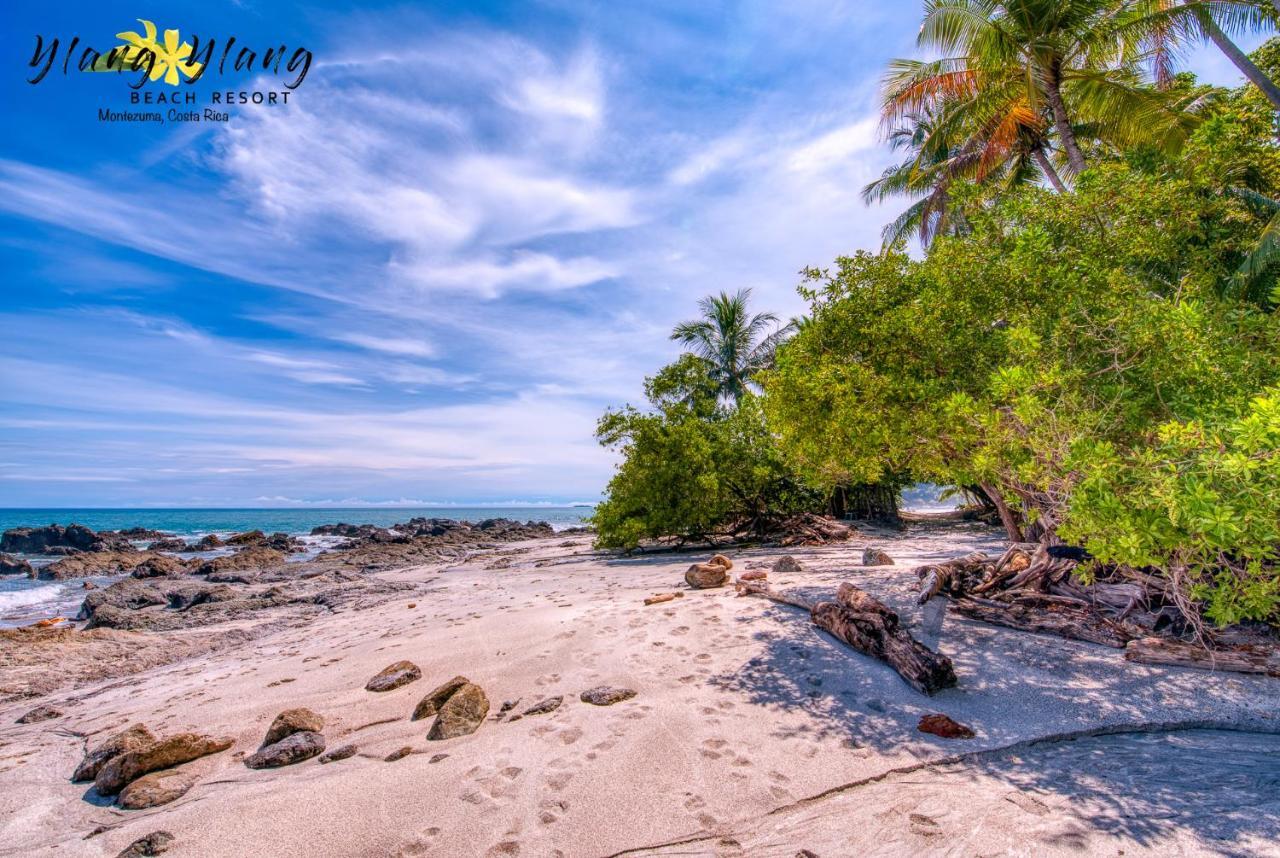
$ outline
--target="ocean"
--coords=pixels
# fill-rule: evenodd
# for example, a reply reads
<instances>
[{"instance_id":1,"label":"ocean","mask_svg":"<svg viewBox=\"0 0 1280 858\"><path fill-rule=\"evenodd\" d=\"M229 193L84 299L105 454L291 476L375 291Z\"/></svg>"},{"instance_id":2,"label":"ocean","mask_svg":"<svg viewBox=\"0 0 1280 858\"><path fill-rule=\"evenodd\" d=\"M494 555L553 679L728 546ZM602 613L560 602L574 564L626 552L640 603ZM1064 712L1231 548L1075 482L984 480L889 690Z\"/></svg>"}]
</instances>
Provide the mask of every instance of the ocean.
<instances>
[{"instance_id":1,"label":"ocean","mask_svg":"<svg viewBox=\"0 0 1280 858\"><path fill-rule=\"evenodd\" d=\"M198 537L212 532L221 535L258 529L267 533L282 532L305 537L317 525L339 523L387 526L416 517L434 517L476 522L492 518L505 518L522 521L545 521L558 531L580 525L593 509L582 506L526 506L442 507L178 509L144 508L140 509L66 508L0 509L0 531L23 526L65 525L76 523L97 531L141 527L185 537ZM74 615L83 597L83 579L54 582L34 580L18 576L0 576L0 627L19 626L44 617ZM318 551L332 542L331 538L320 537L306 540ZM31 557L34 566L57 558ZM110 583L111 579L91 579L97 584Z\"/></svg>"}]
</instances>

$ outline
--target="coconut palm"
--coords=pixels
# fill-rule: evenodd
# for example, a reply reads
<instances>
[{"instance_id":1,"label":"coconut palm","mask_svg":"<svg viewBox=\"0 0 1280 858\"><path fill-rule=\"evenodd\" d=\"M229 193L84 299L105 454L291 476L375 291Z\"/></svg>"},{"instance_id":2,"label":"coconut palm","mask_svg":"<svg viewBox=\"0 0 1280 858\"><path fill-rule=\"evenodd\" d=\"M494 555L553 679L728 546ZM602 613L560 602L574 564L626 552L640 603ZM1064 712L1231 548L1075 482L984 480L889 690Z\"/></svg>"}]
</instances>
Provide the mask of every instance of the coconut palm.
<instances>
[{"instance_id":1,"label":"coconut palm","mask_svg":"<svg viewBox=\"0 0 1280 858\"><path fill-rule=\"evenodd\" d=\"M670 336L707 363L709 374L721 398L738 403L748 390L756 386L754 378L760 371L771 366L777 347L792 331L791 323L780 327L778 317L772 313L748 314L751 289L742 289L732 295L726 292L704 298L699 302L700 318L678 324Z\"/></svg>"},{"instance_id":2,"label":"coconut palm","mask_svg":"<svg viewBox=\"0 0 1280 858\"><path fill-rule=\"evenodd\" d=\"M1167 78L1180 46L1209 40L1263 93L1275 109L1280 110L1280 87L1252 62L1231 38L1235 35L1273 30L1280 15L1280 0L1134 0L1128 3L1121 30L1124 34L1137 37L1137 42L1145 47L1153 58L1160 78Z\"/></svg>"}]
</instances>

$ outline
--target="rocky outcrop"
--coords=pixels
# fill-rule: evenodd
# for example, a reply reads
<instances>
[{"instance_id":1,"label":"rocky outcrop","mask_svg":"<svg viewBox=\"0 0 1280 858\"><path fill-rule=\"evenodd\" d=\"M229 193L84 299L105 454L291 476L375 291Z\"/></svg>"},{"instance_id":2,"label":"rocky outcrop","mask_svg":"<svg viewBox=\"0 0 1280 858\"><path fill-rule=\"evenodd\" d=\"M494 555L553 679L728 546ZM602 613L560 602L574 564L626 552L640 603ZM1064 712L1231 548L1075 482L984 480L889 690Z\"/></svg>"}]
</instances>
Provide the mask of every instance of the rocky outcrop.
<instances>
[{"instance_id":1,"label":"rocky outcrop","mask_svg":"<svg viewBox=\"0 0 1280 858\"><path fill-rule=\"evenodd\" d=\"M152 540L165 538L168 535L163 531L141 527L134 527L113 531L103 531L99 535L103 537L117 537L129 540Z\"/></svg>"},{"instance_id":2,"label":"rocky outcrop","mask_svg":"<svg viewBox=\"0 0 1280 858\"><path fill-rule=\"evenodd\" d=\"M84 577L117 575L130 573L141 564L155 557L166 557L129 549L77 553L35 570L35 577L41 580L59 580Z\"/></svg>"},{"instance_id":3,"label":"rocky outcrop","mask_svg":"<svg viewBox=\"0 0 1280 858\"><path fill-rule=\"evenodd\" d=\"M50 705L41 705L25 713L15 721L19 724L25 724L38 723L63 717L63 712L55 707Z\"/></svg>"},{"instance_id":4,"label":"rocky outcrop","mask_svg":"<svg viewBox=\"0 0 1280 858\"><path fill-rule=\"evenodd\" d=\"M224 546L225 544L221 538L215 534L208 534L203 537L191 547L192 550L202 552L216 549Z\"/></svg>"},{"instance_id":5,"label":"rocky outcrop","mask_svg":"<svg viewBox=\"0 0 1280 858\"><path fill-rule=\"evenodd\" d=\"M169 555L159 554L145 560L132 569L131 576L135 578L146 578L169 577L181 575L187 573L187 565L182 561Z\"/></svg>"},{"instance_id":6,"label":"rocky outcrop","mask_svg":"<svg viewBox=\"0 0 1280 858\"><path fill-rule=\"evenodd\" d=\"M260 530L251 530L251 531L234 534L225 540L225 545L236 546L245 546L263 542L266 538L266 534Z\"/></svg>"},{"instance_id":7,"label":"rocky outcrop","mask_svg":"<svg viewBox=\"0 0 1280 858\"><path fill-rule=\"evenodd\" d=\"M489 710L489 702L484 692L479 686L472 683L467 683L455 691L442 705L426 738L431 741L452 739L472 733L484 722Z\"/></svg>"},{"instance_id":8,"label":"rocky outcrop","mask_svg":"<svg viewBox=\"0 0 1280 858\"><path fill-rule=\"evenodd\" d=\"M147 551L185 552L189 550L188 544L184 539L176 537L163 538L148 544Z\"/></svg>"},{"instance_id":9,"label":"rocky outcrop","mask_svg":"<svg viewBox=\"0 0 1280 858\"><path fill-rule=\"evenodd\" d=\"M127 540L111 533L97 533L83 525L72 524L65 527L55 524L43 527L21 527L7 530L0 537L0 552L14 552L26 554L46 554L57 547L75 551L96 552L129 547Z\"/></svg>"},{"instance_id":10,"label":"rocky outcrop","mask_svg":"<svg viewBox=\"0 0 1280 858\"><path fill-rule=\"evenodd\" d=\"M421 670L414 664L406 660L402 660L386 667L368 681L365 687L370 692L387 692L422 678Z\"/></svg>"},{"instance_id":11,"label":"rocky outcrop","mask_svg":"<svg viewBox=\"0 0 1280 858\"><path fill-rule=\"evenodd\" d=\"M246 548L266 548L286 553L291 553L303 550L306 546L295 538L283 532L279 532L268 535L259 530L255 530L234 535L226 540L225 545Z\"/></svg>"},{"instance_id":12,"label":"rocky outcrop","mask_svg":"<svg viewBox=\"0 0 1280 858\"><path fill-rule=\"evenodd\" d=\"M631 689L611 686L598 686L581 693L580 699L584 702L599 706L606 706L615 704L635 697L637 692Z\"/></svg>"},{"instance_id":13,"label":"rocky outcrop","mask_svg":"<svg viewBox=\"0 0 1280 858\"><path fill-rule=\"evenodd\" d=\"M135 841L118 854L115 858L153 858L167 851L175 840L175 836L166 831L155 831Z\"/></svg>"},{"instance_id":14,"label":"rocky outcrop","mask_svg":"<svg viewBox=\"0 0 1280 858\"><path fill-rule=\"evenodd\" d=\"M192 733L182 733L159 740L111 758L99 770L94 781L96 790L102 795L116 795L127 785L145 774L179 765L198 758L225 750L233 745L233 739L229 737L218 738Z\"/></svg>"},{"instance_id":15,"label":"rocky outcrop","mask_svg":"<svg viewBox=\"0 0 1280 858\"><path fill-rule=\"evenodd\" d=\"M798 574L802 572L803 568L798 560L790 555L785 555L774 562L771 571L775 576L783 576L791 574Z\"/></svg>"},{"instance_id":16,"label":"rocky outcrop","mask_svg":"<svg viewBox=\"0 0 1280 858\"><path fill-rule=\"evenodd\" d=\"M326 744L324 736L318 732L303 731L292 733L280 740L262 748L257 752L245 758L244 764L251 769L274 768L298 763L323 753Z\"/></svg>"},{"instance_id":17,"label":"rocky outcrop","mask_svg":"<svg viewBox=\"0 0 1280 858\"><path fill-rule=\"evenodd\" d=\"M290 735L300 732L320 732L325 726L324 718L310 709L300 707L282 711L275 718L266 733L260 747L263 748L276 743Z\"/></svg>"},{"instance_id":18,"label":"rocky outcrop","mask_svg":"<svg viewBox=\"0 0 1280 858\"><path fill-rule=\"evenodd\" d=\"M881 548L873 546L869 546L864 549L862 556L862 566L890 566L895 564L891 556Z\"/></svg>"},{"instance_id":19,"label":"rocky outcrop","mask_svg":"<svg viewBox=\"0 0 1280 858\"><path fill-rule=\"evenodd\" d=\"M102 607L111 607L132 610L154 605L164 605L168 603L168 597L153 584L135 579L117 582L108 587L93 590L89 592L82 604L78 619L92 619Z\"/></svg>"},{"instance_id":20,"label":"rocky outcrop","mask_svg":"<svg viewBox=\"0 0 1280 858\"><path fill-rule=\"evenodd\" d=\"M437 714L445 702L462 687L470 683L466 677L458 675L434 689L420 701L411 716L411 720L420 720Z\"/></svg>"},{"instance_id":21,"label":"rocky outcrop","mask_svg":"<svg viewBox=\"0 0 1280 858\"><path fill-rule=\"evenodd\" d=\"M72 775L72 782L93 781L103 765L111 759L124 753L142 748L155 742L156 738L144 724L134 724L122 731L114 734L91 751L87 751L82 761Z\"/></svg>"},{"instance_id":22,"label":"rocky outcrop","mask_svg":"<svg viewBox=\"0 0 1280 858\"><path fill-rule=\"evenodd\" d=\"M35 577L35 573L32 566L27 560L7 554L0 554L0 575L25 575L29 577Z\"/></svg>"},{"instance_id":23,"label":"rocky outcrop","mask_svg":"<svg viewBox=\"0 0 1280 858\"><path fill-rule=\"evenodd\" d=\"M199 564L194 570L195 574L202 575L234 571L266 569L280 566L286 562L286 555L277 549L255 545L232 554L214 558Z\"/></svg>"},{"instance_id":24,"label":"rocky outcrop","mask_svg":"<svg viewBox=\"0 0 1280 858\"><path fill-rule=\"evenodd\" d=\"M197 782L194 775L180 770L170 769L150 773L131 782L120 792L117 801L119 807L132 810L144 809L163 805L182 797Z\"/></svg>"}]
</instances>

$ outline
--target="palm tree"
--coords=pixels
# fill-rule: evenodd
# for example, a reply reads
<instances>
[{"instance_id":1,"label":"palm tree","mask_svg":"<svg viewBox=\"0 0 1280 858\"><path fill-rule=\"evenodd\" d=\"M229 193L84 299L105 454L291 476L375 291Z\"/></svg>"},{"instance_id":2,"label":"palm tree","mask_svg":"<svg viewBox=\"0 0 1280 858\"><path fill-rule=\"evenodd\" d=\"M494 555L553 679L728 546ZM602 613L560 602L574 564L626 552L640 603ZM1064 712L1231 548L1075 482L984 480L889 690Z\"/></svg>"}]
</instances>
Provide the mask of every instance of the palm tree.
<instances>
[{"instance_id":1,"label":"palm tree","mask_svg":"<svg viewBox=\"0 0 1280 858\"><path fill-rule=\"evenodd\" d=\"M1246 202L1252 208L1270 218L1235 273L1233 283L1244 297L1261 302L1268 299L1273 303L1278 303L1274 291L1270 297L1261 295L1258 288L1263 282L1264 276L1280 262L1280 200L1247 188L1229 186L1226 191Z\"/></svg>"},{"instance_id":2,"label":"palm tree","mask_svg":"<svg viewBox=\"0 0 1280 858\"><path fill-rule=\"evenodd\" d=\"M1091 136L1121 144L1156 135L1175 146L1190 128L1190 120L1172 110L1159 91L1147 86L1139 59L1126 53L1120 33L1127 3L1108 0L927 0L918 43L923 47L958 55L909 68L903 63L890 75L885 111L887 121L951 100L960 120L974 129L1000 129L1004 139L1010 140L1033 128L1040 139L1027 152L1039 163L1051 144L1061 152L1071 173L1078 173L1087 167L1078 133L1085 128Z\"/></svg>"},{"instance_id":3,"label":"palm tree","mask_svg":"<svg viewBox=\"0 0 1280 858\"><path fill-rule=\"evenodd\" d=\"M699 303L700 319L680 323L672 330L671 339L682 343L695 355L707 362L710 376L721 398L732 400L736 405L750 388L755 387L754 376L771 365L778 345L791 333L792 324L777 327L780 319L773 313L748 314L751 289L741 289L735 295L724 292L703 298ZM774 331L765 334L769 326L775 326Z\"/></svg>"},{"instance_id":4,"label":"palm tree","mask_svg":"<svg viewBox=\"0 0 1280 858\"><path fill-rule=\"evenodd\" d=\"M1170 60L1179 42L1211 41L1266 97L1275 109L1280 110L1280 87L1255 65L1229 36L1274 28L1280 9L1280 0L1270 0L1269 4L1254 0L1133 0L1126 16L1122 32L1138 35L1161 66Z\"/></svg>"}]
</instances>

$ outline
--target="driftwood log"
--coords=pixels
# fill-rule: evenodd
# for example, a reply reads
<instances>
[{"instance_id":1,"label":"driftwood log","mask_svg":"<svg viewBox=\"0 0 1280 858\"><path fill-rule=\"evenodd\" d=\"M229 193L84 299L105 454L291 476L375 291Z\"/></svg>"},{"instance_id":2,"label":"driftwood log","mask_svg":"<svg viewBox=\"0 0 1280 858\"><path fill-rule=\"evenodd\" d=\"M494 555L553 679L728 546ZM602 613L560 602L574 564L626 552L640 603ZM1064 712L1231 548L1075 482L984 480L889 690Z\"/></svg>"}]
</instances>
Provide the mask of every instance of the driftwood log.
<instances>
[{"instance_id":1,"label":"driftwood log","mask_svg":"<svg viewBox=\"0 0 1280 858\"><path fill-rule=\"evenodd\" d=\"M834 601L823 601L813 604L797 596L775 590L763 582L748 581L737 584L740 595L756 595L809 611L812 620L816 625L859 652L885 662L897 672L910 686L927 695L958 684L952 663L946 656L935 652L914 639L900 624L898 615L889 607L852 584L842 583L837 590Z\"/></svg>"},{"instance_id":2,"label":"driftwood log","mask_svg":"<svg viewBox=\"0 0 1280 858\"><path fill-rule=\"evenodd\" d=\"M1125 659L1139 663L1175 665L1202 669L1261 674L1280 678L1280 652L1274 647L1244 644L1225 648L1210 649L1194 644L1157 637L1146 637L1130 641L1125 650Z\"/></svg>"},{"instance_id":3,"label":"driftwood log","mask_svg":"<svg viewBox=\"0 0 1280 858\"><path fill-rule=\"evenodd\" d=\"M1084 606L1047 599L1035 600L1025 598L1011 603L973 597L964 597L951 602L951 609L964 616L992 624L1029 632L1049 634L1071 639L1081 640L1116 648L1124 648L1133 636L1122 624L1109 620Z\"/></svg>"}]
</instances>

